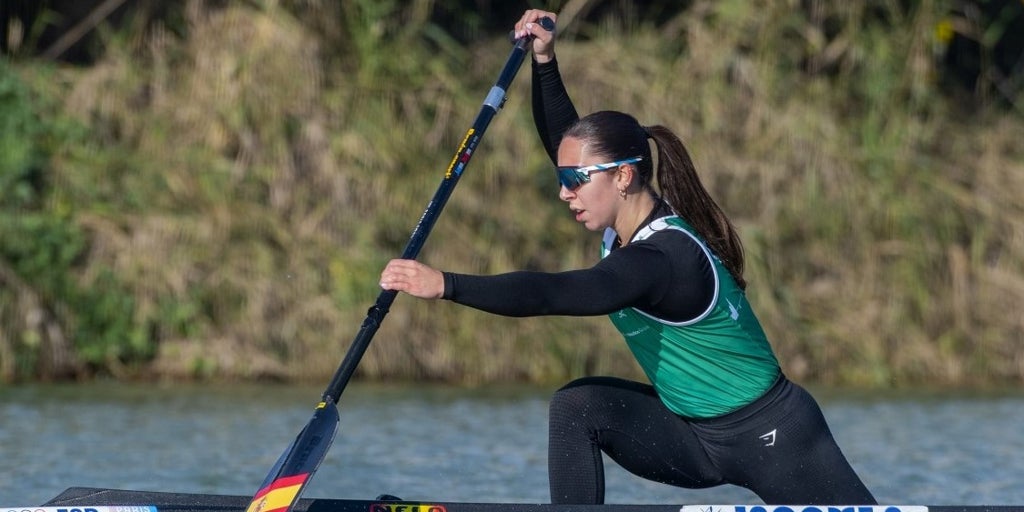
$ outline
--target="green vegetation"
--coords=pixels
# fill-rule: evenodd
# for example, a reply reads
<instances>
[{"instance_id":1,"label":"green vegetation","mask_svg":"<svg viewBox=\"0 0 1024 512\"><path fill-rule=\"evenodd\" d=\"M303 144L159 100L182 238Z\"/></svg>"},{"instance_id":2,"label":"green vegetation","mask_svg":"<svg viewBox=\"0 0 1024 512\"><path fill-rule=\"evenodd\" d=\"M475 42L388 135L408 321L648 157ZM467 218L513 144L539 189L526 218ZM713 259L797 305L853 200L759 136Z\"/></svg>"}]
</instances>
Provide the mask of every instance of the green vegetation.
<instances>
[{"instance_id":1,"label":"green vegetation","mask_svg":"<svg viewBox=\"0 0 1024 512\"><path fill-rule=\"evenodd\" d=\"M106 32L104 51L92 64L73 67L27 57L0 63L0 381L91 377L325 380L335 368L378 291L376 280L385 261L399 254L510 49L503 34L477 35L467 44L432 20L430 2L227 2L227 8L186 8L178 21ZM1005 384L1024 381L1024 145L1021 103L1010 99L964 100L941 87L939 59L951 28L944 2L816 2L805 10L788 1L754 2L696 2L656 21L634 16L563 17L558 54L580 112L612 107L675 129L689 146L709 188L740 228L747 247L749 292L788 373L801 381L860 386ZM532 124L527 64L425 247L420 259L457 272L493 273L522 268L556 270L590 265L596 257L598 237L579 228L565 212ZM453 305L399 297L358 370L362 378L440 380L470 383L504 380L555 381L589 371L639 376L624 345L605 319L505 319Z\"/></svg>"}]
</instances>

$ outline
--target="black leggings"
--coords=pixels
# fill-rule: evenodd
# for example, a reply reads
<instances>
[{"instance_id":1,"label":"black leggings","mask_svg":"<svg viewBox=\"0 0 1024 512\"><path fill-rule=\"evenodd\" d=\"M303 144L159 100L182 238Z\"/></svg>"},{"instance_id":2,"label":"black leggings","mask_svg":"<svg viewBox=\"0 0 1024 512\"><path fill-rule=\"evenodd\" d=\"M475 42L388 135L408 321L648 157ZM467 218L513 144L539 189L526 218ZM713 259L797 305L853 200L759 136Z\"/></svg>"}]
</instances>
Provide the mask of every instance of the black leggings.
<instances>
[{"instance_id":1,"label":"black leggings","mask_svg":"<svg viewBox=\"0 0 1024 512\"><path fill-rule=\"evenodd\" d=\"M549 475L552 503L601 504L604 500L604 481L602 451L631 473L650 480L685 488L705 488L729 483L750 489L768 504L842 505L877 504L874 498L850 466L837 445L815 400L809 393L783 376L763 397L733 413L706 420L687 420L674 414L664 406L650 385L608 377L593 377L576 380L555 393L550 406L549 447Z\"/></svg>"}]
</instances>

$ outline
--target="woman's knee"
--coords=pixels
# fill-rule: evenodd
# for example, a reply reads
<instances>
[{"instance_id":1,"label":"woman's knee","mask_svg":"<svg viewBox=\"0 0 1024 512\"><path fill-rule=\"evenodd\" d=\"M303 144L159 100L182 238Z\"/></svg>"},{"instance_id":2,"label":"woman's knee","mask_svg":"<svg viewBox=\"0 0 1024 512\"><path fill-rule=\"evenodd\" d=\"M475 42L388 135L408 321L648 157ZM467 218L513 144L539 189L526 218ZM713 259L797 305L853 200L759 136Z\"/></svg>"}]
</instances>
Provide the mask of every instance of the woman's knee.
<instances>
[{"instance_id":1,"label":"woman's knee","mask_svg":"<svg viewBox=\"0 0 1024 512\"><path fill-rule=\"evenodd\" d=\"M568 383L554 393L551 400L550 409L559 410L587 411L615 400L614 396L621 390L637 383L611 377L592 376L576 379Z\"/></svg>"},{"instance_id":2,"label":"woman's knee","mask_svg":"<svg viewBox=\"0 0 1024 512\"><path fill-rule=\"evenodd\" d=\"M552 422L556 422L571 418L578 417L585 413L594 399L595 391L594 387L586 382L589 379L577 379L567 384L555 392L552 396L549 405L549 416Z\"/></svg>"},{"instance_id":3,"label":"woman's knee","mask_svg":"<svg viewBox=\"0 0 1024 512\"><path fill-rule=\"evenodd\" d=\"M615 424L626 411L633 411L651 404L657 408L662 407L652 387L646 384L612 377L597 376L577 379L567 384L553 394L549 407L549 411L552 421L570 420L577 423L584 419L588 422L603 425Z\"/></svg>"}]
</instances>

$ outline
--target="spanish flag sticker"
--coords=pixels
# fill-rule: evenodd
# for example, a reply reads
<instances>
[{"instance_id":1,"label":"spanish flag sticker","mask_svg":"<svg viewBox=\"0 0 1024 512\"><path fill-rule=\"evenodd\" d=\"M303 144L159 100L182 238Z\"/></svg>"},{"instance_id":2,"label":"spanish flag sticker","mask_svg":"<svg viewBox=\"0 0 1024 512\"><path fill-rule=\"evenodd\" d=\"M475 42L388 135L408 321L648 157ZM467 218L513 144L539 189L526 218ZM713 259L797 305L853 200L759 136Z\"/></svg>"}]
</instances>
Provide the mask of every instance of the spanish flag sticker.
<instances>
[{"instance_id":1,"label":"spanish flag sticker","mask_svg":"<svg viewBox=\"0 0 1024 512\"><path fill-rule=\"evenodd\" d=\"M246 512L276 512L287 509L297 497L310 473L279 478L257 493Z\"/></svg>"}]
</instances>

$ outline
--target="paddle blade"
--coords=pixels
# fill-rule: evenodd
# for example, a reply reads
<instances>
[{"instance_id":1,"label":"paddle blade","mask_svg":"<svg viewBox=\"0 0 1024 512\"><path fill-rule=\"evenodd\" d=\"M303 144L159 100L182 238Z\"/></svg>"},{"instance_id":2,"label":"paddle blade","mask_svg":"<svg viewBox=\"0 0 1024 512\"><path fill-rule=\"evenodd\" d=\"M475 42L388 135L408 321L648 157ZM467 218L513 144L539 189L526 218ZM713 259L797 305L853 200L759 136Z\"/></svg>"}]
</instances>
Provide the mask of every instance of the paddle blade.
<instances>
[{"instance_id":1,"label":"paddle blade","mask_svg":"<svg viewBox=\"0 0 1024 512\"><path fill-rule=\"evenodd\" d=\"M301 494L305 486L322 462L338 430L339 416L336 405L329 400L318 404L311 420L277 461L248 507L246 512L287 512L291 510Z\"/></svg>"}]
</instances>

